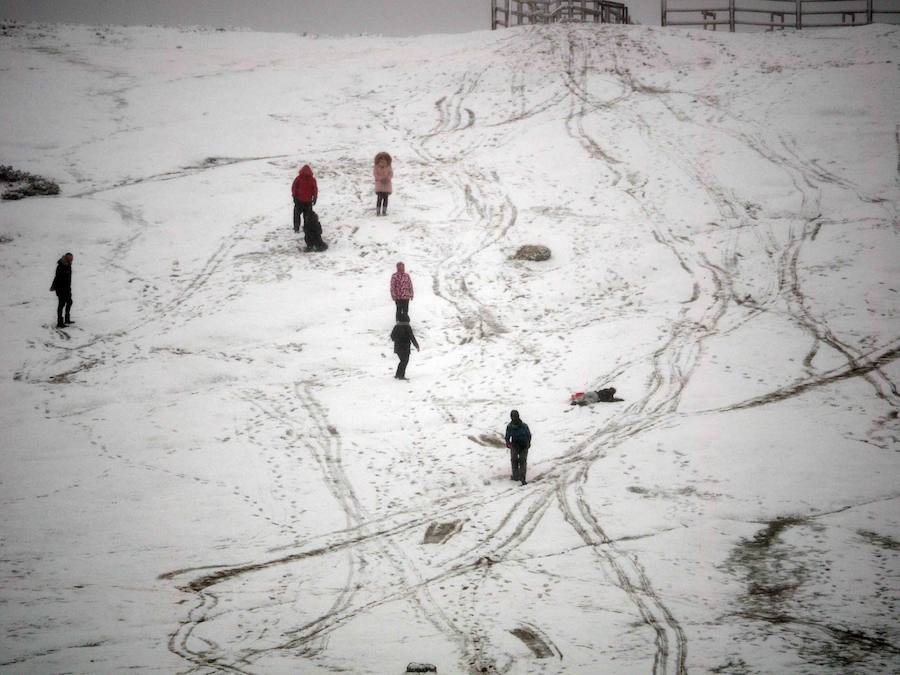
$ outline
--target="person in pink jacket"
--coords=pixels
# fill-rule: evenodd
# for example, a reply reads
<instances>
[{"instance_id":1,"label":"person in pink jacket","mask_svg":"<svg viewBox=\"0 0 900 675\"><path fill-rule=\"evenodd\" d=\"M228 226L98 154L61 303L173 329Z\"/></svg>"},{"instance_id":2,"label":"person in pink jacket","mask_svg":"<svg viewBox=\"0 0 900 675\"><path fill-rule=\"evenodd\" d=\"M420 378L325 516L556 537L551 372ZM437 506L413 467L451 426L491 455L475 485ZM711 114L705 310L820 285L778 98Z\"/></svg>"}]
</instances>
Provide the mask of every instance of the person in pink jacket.
<instances>
[{"instance_id":1,"label":"person in pink jacket","mask_svg":"<svg viewBox=\"0 0 900 675\"><path fill-rule=\"evenodd\" d=\"M403 262L396 263L396 271L392 276L390 282L390 291L392 299L395 301L396 307L395 321L409 321L408 305L414 296L413 284L410 277L405 270L405 266Z\"/></svg>"},{"instance_id":2,"label":"person in pink jacket","mask_svg":"<svg viewBox=\"0 0 900 675\"><path fill-rule=\"evenodd\" d=\"M373 173L377 198L376 215L381 216L385 216L387 211L388 197L392 190L392 181L393 173L391 165L392 159L390 155L386 152L379 152L375 157L373 168Z\"/></svg>"}]
</instances>

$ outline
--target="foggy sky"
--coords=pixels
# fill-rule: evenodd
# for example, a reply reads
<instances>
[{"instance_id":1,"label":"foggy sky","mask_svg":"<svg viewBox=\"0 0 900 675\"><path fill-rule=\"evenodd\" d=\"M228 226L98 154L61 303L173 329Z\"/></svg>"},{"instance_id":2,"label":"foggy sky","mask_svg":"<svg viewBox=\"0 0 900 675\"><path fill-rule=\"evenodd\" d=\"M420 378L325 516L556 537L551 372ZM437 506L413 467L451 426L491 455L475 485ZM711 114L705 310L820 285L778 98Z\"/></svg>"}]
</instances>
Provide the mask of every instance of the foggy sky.
<instances>
[{"instance_id":1,"label":"foggy sky","mask_svg":"<svg viewBox=\"0 0 900 675\"><path fill-rule=\"evenodd\" d=\"M366 33L401 36L435 33L454 33L490 29L490 0L0 0L0 18L30 22L130 25L197 25L221 27L244 27L265 31L338 35ZM643 23L658 24L658 0L624 0L633 17Z\"/></svg>"}]
</instances>

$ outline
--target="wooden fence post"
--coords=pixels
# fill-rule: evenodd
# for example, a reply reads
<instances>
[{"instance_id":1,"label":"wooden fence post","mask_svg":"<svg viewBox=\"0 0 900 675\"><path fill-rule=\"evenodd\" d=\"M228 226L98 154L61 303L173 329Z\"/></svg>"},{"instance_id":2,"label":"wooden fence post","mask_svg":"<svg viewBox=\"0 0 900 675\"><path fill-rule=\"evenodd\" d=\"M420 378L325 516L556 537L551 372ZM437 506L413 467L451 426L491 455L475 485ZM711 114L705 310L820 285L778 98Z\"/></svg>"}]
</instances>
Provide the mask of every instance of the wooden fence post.
<instances>
[{"instance_id":1,"label":"wooden fence post","mask_svg":"<svg viewBox=\"0 0 900 675\"><path fill-rule=\"evenodd\" d=\"M731 33L735 32L735 0L729 0L729 29Z\"/></svg>"},{"instance_id":2,"label":"wooden fence post","mask_svg":"<svg viewBox=\"0 0 900 675\"><path fill-rule=\"evenodd\" d=\"M661 0L661 26L664 27L667 25L667 0Z\"/></svg>"},{"instance_id":3,"label":"wooden fence post","mask_svg":"<svg viewBox=\"0 0 900 675\"><path fill-rule=\"evenodd\" d=\"M802 0L795 0L795 28L798 30L802 29Z\"/></svg>"}]
</instances>

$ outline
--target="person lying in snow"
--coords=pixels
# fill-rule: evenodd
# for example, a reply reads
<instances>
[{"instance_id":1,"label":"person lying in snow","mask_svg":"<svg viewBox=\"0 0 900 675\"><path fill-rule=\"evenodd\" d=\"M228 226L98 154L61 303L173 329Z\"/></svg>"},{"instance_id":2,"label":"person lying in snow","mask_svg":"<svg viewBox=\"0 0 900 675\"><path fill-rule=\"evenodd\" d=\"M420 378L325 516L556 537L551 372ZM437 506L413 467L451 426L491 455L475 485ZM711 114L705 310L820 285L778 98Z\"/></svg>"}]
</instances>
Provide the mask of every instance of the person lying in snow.
<instances>
[{"instance_id":1,"label":"person lying in snow","mask_svg":"<svg viewBox=\"0 0 900 675\"><path fill-rule=\"evenodd\" d=\"M572 395L570 405L578 405L582 406L600 402L621 402L623 399L615 397L616 389L612 387L595 391L581 392Z\"/></svg>"}]
</instances>

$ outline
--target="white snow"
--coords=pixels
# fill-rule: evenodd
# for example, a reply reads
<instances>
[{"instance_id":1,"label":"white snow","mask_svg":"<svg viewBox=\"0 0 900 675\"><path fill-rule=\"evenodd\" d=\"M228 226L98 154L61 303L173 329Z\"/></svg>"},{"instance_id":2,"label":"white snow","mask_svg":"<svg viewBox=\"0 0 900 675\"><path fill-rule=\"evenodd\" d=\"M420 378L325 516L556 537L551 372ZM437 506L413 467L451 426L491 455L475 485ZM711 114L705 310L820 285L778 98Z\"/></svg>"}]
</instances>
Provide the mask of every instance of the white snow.
<instances>
[{"instance_id":1,"label":"white snow","mask_svg":"<svg viewBox=\"0 0 900 675\"><path fill-rule=\"evenodd\" d=\"M900 29L887 26L750 35L621 26L551 26L410 39L305 37L251 32L6 24L0 31L0 163L59 181L61 196L0 203L0 265L3 277L0 479L0 671L13 673L100 672L403 673L408 662L434 663L440 673L900 673L900 457L898 453ZM388 280L398 260L406 261L417 291L410 310L422 351L412 353L408 383L394 381ZM317 173L327 254L306 254L291 227L290 183L304 162ZM511 482L501 434L514 407L534 431L527 487ZM57 332L50 284L56 259L68 250L74 254L74 327ZM390 216L375 219L370 161L379 149L395 157ZM570 408L570 393L614 385L624 402ZM547 244L554 256L544 264L509 260L520 244ZM430 524L457 523L444 543L423 543Z\"/></svg>"}]
</instances>

